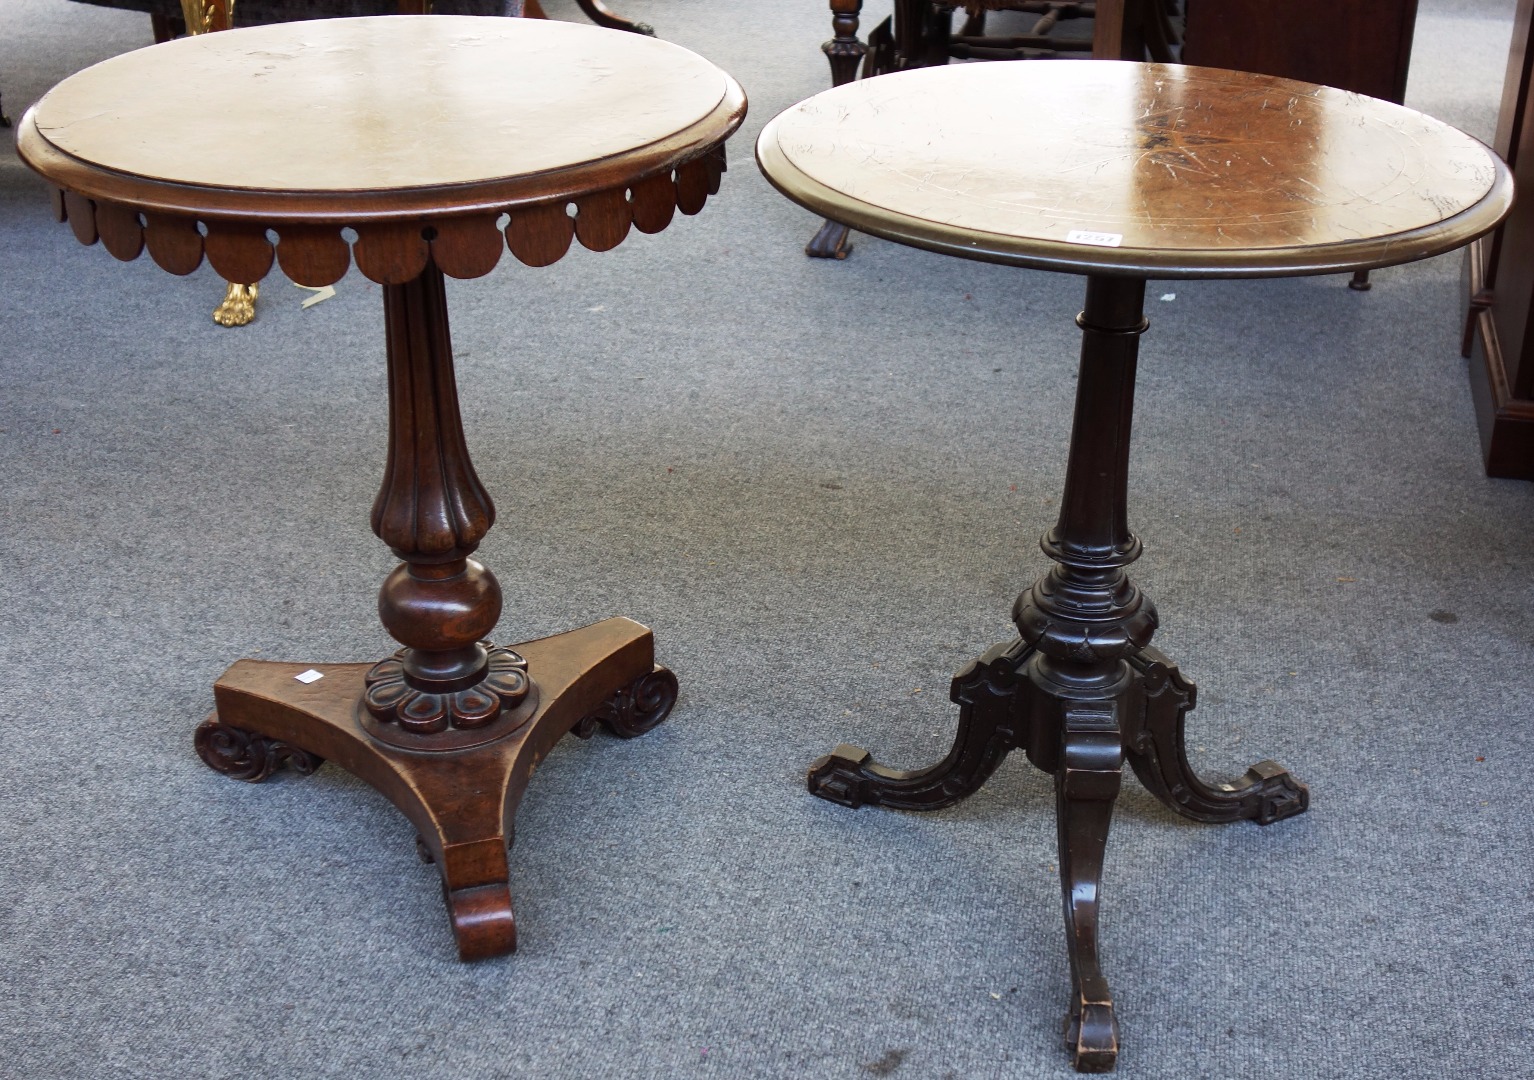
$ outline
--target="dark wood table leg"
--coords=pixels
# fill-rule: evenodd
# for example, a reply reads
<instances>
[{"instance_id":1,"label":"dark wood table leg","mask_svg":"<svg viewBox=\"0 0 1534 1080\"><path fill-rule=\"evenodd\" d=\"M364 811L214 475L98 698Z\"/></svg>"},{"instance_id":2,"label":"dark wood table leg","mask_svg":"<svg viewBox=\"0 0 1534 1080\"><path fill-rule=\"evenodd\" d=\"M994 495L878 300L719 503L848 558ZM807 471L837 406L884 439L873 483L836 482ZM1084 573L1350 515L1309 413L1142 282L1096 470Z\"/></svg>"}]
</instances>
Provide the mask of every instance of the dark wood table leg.
<instances>
[{"instance_id":1,"label":"dark wood table leg","mask_svg":"<svg viewBox=\"0 0 1534 1080\"><path fill-rule=\"evenodd\" d=\"M626 19L614 13L599 0L575 0L582 11L598 26L640 34L646 36L655 36L654 28L647 24Z\"/></svg>"},{"instance_id":2,"label":"dark wood table leg","mask_svg":"<svg viewBox=\"0 0 1534 1080\"><path fill-rule=\"evenodd\" d=\"M830 0L830 7L833 17L833 37L821 46L830 64L833 87L843 85L854 80L867 48L857 37L862 0ZM809 257L845 259L852 249L848 226L827 219L804 249Z\"/></svg>"},{"instance_id":3,"label":"dark wood table leg","mask_svg":"<svg viewBox=\"0 0 1534 1080\"><path fill-rule=\"evenodd\" d=\"M493 574L471 557L494 520L494 507L473 469L464 437L453 370L443 275L433 263L412 282L384 287L390 394L389 450L383 483L373 509L373 530L404 561L385 580L378 599L381 621L404 648L377 664L306 665L244 660L233 665L215 684L216 712L196 731L196 748L208 766L241 780L261 781L284 764L305 775L329 759L381 790L411 819L438 868L461 958L469 960L511 952L516 943L506 850L517 806L536 765L568 731L588 737L599 723L625 737L640 734L665 718L677 695L672 673L655 665L651 631L622 617L509 648L485 641L501 614L501 590Z\"/></svg>"},{"instance_id":4,"label":"dark wood table leg","mask_svg":"<svg viewBox=\"0 0 1534 1080\"><path fill-rule=\"evenodd\" d=\"M1118 1029L1109 987L1102 973L1097 948L1102 860L1125 757L1147 788L1171 808L1195 820L1215 822L1249 819L1265 825L1305 811L1309 791L1273 761L1261 762L1236 784L1207 785L1188 767L1182 725L1195 700L1195 689L1150 642L1158 621L1155 607L1124 572L1142 550L1127 524L1127 481L1138 337L1145 329L1142 278L1088 277L1076 405L1060 517L1040 544L1056 565L1018 597L1012 613L1020 637L994 647L953 679L950 696L960 707L958 736L946 759L928 769L901 772L878 765L860 748L844 745L811 765L808 781L811 793L848 806L877 805L920 810L947 806L976 790L1011 749L1022 749L1036 766L1055 775L1062 889L1073 986L1065 1036L1079 1071L1109 1071L1117 1061Z\"/></svg>"}]
</instances>

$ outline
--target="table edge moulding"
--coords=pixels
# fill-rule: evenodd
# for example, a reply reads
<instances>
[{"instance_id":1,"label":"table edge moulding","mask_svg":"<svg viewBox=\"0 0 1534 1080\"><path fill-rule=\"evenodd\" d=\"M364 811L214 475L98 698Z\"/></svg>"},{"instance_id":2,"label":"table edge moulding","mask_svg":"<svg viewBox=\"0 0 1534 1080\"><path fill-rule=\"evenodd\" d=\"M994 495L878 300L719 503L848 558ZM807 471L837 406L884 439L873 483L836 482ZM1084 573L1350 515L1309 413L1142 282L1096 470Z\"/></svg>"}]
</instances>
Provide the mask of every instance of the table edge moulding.
<instances>
[{"instance_id":1,"label":"table edge moulding","mask_svg":"<svg viewBox=\"0 0 1534 1080\"><path fill-rule=\"evenodd\" d=\"M1505 214L1512 201L1512 182L1507 170L1485 144L1411 109L1345 91L1256 74L1114 60L1059 60L1044 64L996 62L916 69L835 87L782 112L763 127L755 152L765 176L780 192L806 208L884 239L956 256L1055 271L1169 278L1208 277L1241 278L1335 273L1414 261L1458 248L1485 232L1484 219ZM842 192L811 174L791 147L809 109L835 112L849 121L857 106L877 96L897 100L916 79L934 84L956 77L977 82L1030 81L1039 89L1102 78L1127 95L1137 80L1163 79L1184 83L1235 81L1244 94L1268 91L1282 99L1323 108L1349 102L1368 102L1368 109L1388 108L1392 119L1420 122L1458 137L1460 152L1484 155L1484 197L1463 212L1397 232L1329 243L1255 247L1236 244L1135 247L1127 234L1113 247L972 227L876 204ZM1166 132L1142 133L1146 154L1184 152L1184 147L1157 145ZM1012 99L1002 98L996 107L1016 112ZM1018 117L1018 126L1034 123L1032 115ZM982 118L965 116L964 121L979 124ZM813 161L836 160L835 152Z\"/></svg>"},{"instance_id":2,"label":"table edge moulding","mask_svg":"<svg viewBox=\"0 0 1534 1080\"><path fill-rule=\"evenodd\" d=\"M157 264L172 274L190 274L206 259L225 279L251 283L263 279L275 261L295 283L316 288L343 277L354 257L360 272L378 284L403 284L424 270L428 255L448 276L474 279L495 269L504 247L528 266L547 266L565 256L573 239L594 252L617 247L632 227L649 234L668 227L676 210L695 215L718 189L725 166L723 142L743 119L746 99L738 84L722 72L717 103L688 127L627 151L539 174L496 176L448 184L422 184L403 189L270 190L257 187L220 187L128 173L63 150L47 137L37 122L57 88L27 111L18 128L17 153L52 184L54 212L85 245L100 241L115 258L132 262L146 249ZM240 44L255 35L275 37L298 26L337 34L342 23L375 24L371 29L405 29L407 23L469 23L480 37L514 30L554 37L597 35L692 56L684 50L656 39L564 23L451 16L390 16L254 27L171 41L114 60L182 49L227 49L231 33ZM358 239L348 245L341 229L354 229Z\"/></svg>"},{"instance_id":3,"label":"table edge moulding","mask_svg":"<svg viewBox=\"0 0 1534 1080\"><path fill-rule=\"evenodd\" d=\"M993 647L952 678L949 697L959 708L957 734L943 761L906 771L880 765L861 747L843 744L809 765L808 790L840 805L934 811L976 792L1011 750L1055 777L1061 886L1072 983L1064 1037L1078 1071L1114 1069L1120 1049L1119 1023L1098 950L1102 867L1112 812L1126 760L1147 789L1169 808L1195 821L1274 823L1307 810L1310 790L1274 761L1261 761L1232 783L1206 783L1187 761L1184 725L1197 689L1151 641L1160 620L1155 606L1124 571L1141 554L1141 541L1129 530L1127 496L1135 376L1147 278L1284 276L1359 270L1425 258L1465 244L1501 221L1513 200L1509 171L1484 145L1445 125L1387 102L1266 76L1164 65L1062 60L1046 64L980 64L909 70L827 90L768 121L757 140L757 164L779 190L814 213L900 243L963 257L1086 276L1076 400L1058 520L1039 543L1054 565L1017 596L1011 614L1018 636Z\"/></svg>"},{"instance_id":4,"label":"table edge moulding","mask_svg":"<svg viewBox=\"0 0 1534 1080\"><path fill-rule=\"evenodd\" d=\"M379 789L417 826L422 857L437 865L460 958L469 960L509 953L517 946L507 856L517 805L537 764L566 733L589 737L600 725L624 738L641 734L665 718L677 697L676 677L655 663L651 630L624 617L509 647L488 641L502 614L500 583L473 555L495 520L495 508L469 457L452 360L445 277L476 278L494 270L506 248L528 266L549 266L578 241L593 252L612 249L634 229L655 234L681 213L696 214L720 187L726 140L745 118L745 94L729 75L681 48L648 37L562 23L441 16L394 17L257 26L169 42L104 62L113 71L138 73L126 83L87 69L47 95L21 120L17 151L54 188L54 210L84 244L99 242L118 260L149 254L165 271L188 275L205 259L228 281L259 282L276 264L298 284L318 287L340 280L352 264L383 289L389 388L388 456L372 515L373 532L402 560L379 590L379 619L402 648L378 662L312 665L241 659L214 685L215 712L195 732L194 747L208 766L237 779L260 782L282 767L307 775L328 758ZM310 65L310 83L297 75L283 84L298 118L272 135L273 161L330 120L319 115L332 107L360 134L376 132L377 155L340 155L317 164L342 182L296 190L198 183L199 170L217 166L166 142L162 154L185 164L155 178L113 167L110 146L134 121L131 115L81 134L99 110L161 109L166 95L197 101L199 87L180 65L208 55L218 60L210 79L249 77L280 61ZM400 106L373 105L361 56L394 81L429 68L435 95L418 108L455 115L454 92L472 117L479 96L516 119L558 123L558 109L598 111L607 125L608 148L594 161L579 158L580 139L565 138L569 160L542 161L538 173L495 175L493 167L391 190L367 175L422 127L390 126ZM611 105L613 79L643 87L691 77L680 112L626 116ZM544 87L517 86L515 60L556 52L564 87L537 116L514 113ZM503 124L502 144L432 128L430 138L458 150L457 164L517 149ZM452 78L465 46L485 47L501 85ZM193 135L209 140L211 122L247 137L226 115L188 116ZM666 95L620 94L637 111ZM335 82L356 74L358 93L342 93ZM129 150L147 161L163 150L138 146ZM329 58L348 57L342 68L322 71Z\"/></svg>"}]
</instances>

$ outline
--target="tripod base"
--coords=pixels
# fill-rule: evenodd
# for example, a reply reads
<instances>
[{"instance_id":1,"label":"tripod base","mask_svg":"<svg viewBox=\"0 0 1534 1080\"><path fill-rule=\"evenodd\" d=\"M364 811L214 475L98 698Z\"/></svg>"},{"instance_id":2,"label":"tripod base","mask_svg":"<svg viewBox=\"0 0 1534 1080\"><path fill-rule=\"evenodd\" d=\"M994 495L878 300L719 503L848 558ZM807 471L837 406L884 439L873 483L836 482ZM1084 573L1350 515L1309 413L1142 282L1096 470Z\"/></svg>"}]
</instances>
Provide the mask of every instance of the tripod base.
<instances>
[{"instance_id":1,"label":"tripod base","mask_svg":"<svg viewBox=\"0 0 1534 1080\"><path fill-rule=\"evenodd\" d=\"M366 728L372 719L363 705L364 679L373 664L307 665L247 660L235 662L215 684L216 711L198 729L195 742L199 755L211 768L238 779L260 782L285 765L304 776L329 759L385 794L414 823L424 850L441 871L445 899L461 959L474 960L513 952L517 944L506 853L517 808L535 767L568 731L588 737L600 723L624 738L639 734L663 720L675 702L678 684L669 670L654 665L653 638L648 628L625 618L613 618L578 630L516 645L536 690L529 716L500 738L460 750L411 749L373 737ZM321 678L302 681L312 671Z\"/></svg>"},{"instance_id":2,"label":"tripod base","mask_svg":"<svg viewBox=\"0 0 1534 1080\"><path fill-rule=\"evenodd\" d=\"M1099 1072L1113 1069L1118 1051L1118 1029L1111 994L1099 964L1096 947L1102 860L1125 757L1148 790L1177 812L1204 823L1252 820L1264 826L1305 811L1309 790L1274 761L1260 762L1235 783L1207 784L1194 773L1185 754L1184 722L1195 701L1196 689L1159 650L1146 646L1131 653L1110 696L1088 696L1058 683L1042 654L1019 638L992 648L953 679L950 697L960 708L958 735L946 758L930 768L903 772L876 764L862 748L843 744L811 765L807 783L812 794L852 808L869 805L911 810L933 810L953 804L978 789L1011 750L1022 749L1034 764L1056 776L1059 858L1073 986L1065 1036L1078 1071Z\"/></svg>"}]
</instances>

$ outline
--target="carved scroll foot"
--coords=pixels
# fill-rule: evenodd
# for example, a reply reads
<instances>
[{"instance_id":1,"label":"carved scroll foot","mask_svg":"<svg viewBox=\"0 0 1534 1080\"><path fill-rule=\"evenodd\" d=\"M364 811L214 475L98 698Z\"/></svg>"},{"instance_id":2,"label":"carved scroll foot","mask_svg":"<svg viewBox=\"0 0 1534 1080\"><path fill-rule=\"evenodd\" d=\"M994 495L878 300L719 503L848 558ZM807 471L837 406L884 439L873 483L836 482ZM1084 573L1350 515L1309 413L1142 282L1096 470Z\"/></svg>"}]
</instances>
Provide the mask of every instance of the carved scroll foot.
<instances>
[{"instance_id":1,"label":"carved scroll foot","mask_svg":"<svg viewBox=\"0 0 1534 1080\"><path fill-rule=\"evenodd\" d=\"M531 714L506 735L474 746L434 750L396 746L369 733L373 717L364 703L371 664L304 665L245 660L234 664L215 685L218 715L197 732L197 750L215 769L247 779L260 779L282 762L310 771L323 757L347 769L388 797L415 824L421 856L437 867L460 959L472 960L513 952L518 936L512 908L507 854L517 808L536 766L563 736L585 719L613 709L631 732L662 719L675 697L675 679L655 662L650 630L619 617L563 634L514 646L531 686L519 706Z\"/></svg>"},{"instance_id":2,"label":"carved scroll foot","mask_svg":"<svg viewBox=\"0 0 1534 1080\"><path fill-rule=\"evenodd\" d=\"M221 723L215 710L197 729L194 736L194 746L201 760L212 769L234 779L255 783L263 782L285 765L298 776L309 776L324 762L323 758L285 742Z\"/></svg>"},{"instance_id":3,"label":"carved scroll foot","mask_svg":"<svg viewBox=\"0 0 1534 1080\"><path fill-rule=\"evenodd\" d=\"M808 789L814 795L855 809L866 804L913 810L935 810L952 804L978 790L1011 749L1019 745L1019 735L1025 720L1020 703L1018 671L1030 653L1020 640L996 646L952 679L950 698L961 707L956 738L947 756L939 763L924 770L898 771L873 763L868 752L845 743L809 766Z\"/></svg>"},{"instance_id":4,"label":"carved scroll foot","mask_svg":"<svg viewBox=\"0 0 1534 1080\"><path fill-rule=\"evenodd\" d=\"M1061 881L1072 981L1072 996L1065 1037L1078 1072L1111 1072L1118 1053L1118 1028L1109 987L1101 969L1098 954L1099 903L1103 861L1114 801L1120 789L1123 754L1113 703L1085 703L1066 707L1056 787Z\"/></svg>"},{"instance_id":5,"label":"carved scroll foot","mask_svg":"<svg viewBox=\"0 0 1534 1080\"><path fill-rule=\"evenodd\" d=\"M223 300L215 309L212 315L214 322L226 327L242 326L251 323L255 316L255 306L259 293L259 284L245 284L227 283L226 293Z\"/></svg>"},{"instance_id":6,"label":"carved scroll foot","mask_svg":"<svg viewBox=\"0 0 1534 1080\"><path fill-rule=\"evenodd\" d=\"M667 668L657 665L651 672L619 690L597 710L584 718L572 729L572 733L582 739L591 738L599 725L620 738L634 738L651 730L668 716L677 699L678 687L676 676Z\"/></svg>"},{"instance_id":7,"label":"carved scroll foot","mask_svg":"<svg viewBox=\"0 0 1534 1080\"><path fill-rule=\"evenodd\" d=\"M1141 693L1139 710L1126 731L1126 751L1133 769L1145 787L1170 808L1194 820L1217 823L1248 819L1265 826L1304 812L1309 806L1309 789L1275 761L1262 761L1248 770L1238 783L1210 785L1200 780L1187 761L1185 742L1185 716L1195 707L1196 687L1180 673L1176 665L1157 649L1147 646L1129 660L1136 672Z\"/></svg>"},{"instance_id":8,"label":"carved scroll foot","mask_svg":"<svg viewBox=\"0 0 1534 1080\"><path fill-rule=\"evenodd\" d=\"M849 227L827 219L805 248L806 255L815 258L824 258L845 259L852 250Z\"/></svg>"},{"instance_id":9,"label":"carved scroll foot","mask_svg":"<svg viewBox=\"0 0 1534 1080\"><path fill-rule=\"evenodd\" d=\"M451 890L444 882L443 894L460 959L468 961L509 954L515 951L517 943L516 925L508 882L502 881L484 885Z\"/></svg>"}]
</instances>

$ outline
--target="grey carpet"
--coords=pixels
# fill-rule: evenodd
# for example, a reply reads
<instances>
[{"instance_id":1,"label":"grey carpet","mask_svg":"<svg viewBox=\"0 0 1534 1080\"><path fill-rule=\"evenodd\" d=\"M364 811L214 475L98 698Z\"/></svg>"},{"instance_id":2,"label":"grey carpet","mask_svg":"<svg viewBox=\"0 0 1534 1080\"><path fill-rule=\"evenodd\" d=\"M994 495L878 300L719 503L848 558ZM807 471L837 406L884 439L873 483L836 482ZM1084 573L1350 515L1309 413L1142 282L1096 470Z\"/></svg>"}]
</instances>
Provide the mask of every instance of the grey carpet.
<instances>
[{"instance_id":1,"label":"grey carpet","mask_svg":"<svg viewBox=\"0 0 1534 1080\"><path fill-rule=\"evenodd\" d=\"M756 175L749 147L762 122L826 84L822 1L626 0L621 9L735 73L753 101L721 193L697 219L535 272L506 259L492 276L450 286L470 445L501 514L482 550L508 595L499 639L519 641L621 612L652 625L683 690L672 719L644 739L562 743L538 771L522 808L512 866L522 948L513 958L458 964L432 869L416 862L410 826L382 797L337 769L248 787L210 773L190 750L217 674L238 656L359 662L392 648L374 619L374 590L392 562L366 524L383 457L384 378L379 290L354 274L318 307L273 275L254 326L227 332L207 318L220 286L206 268L186 281L82 247L49 217L43 185L9 154L0 158L0 1012L0 1075L22 1077L1032 1078L1070 1076L1058 1029L1067 991L1050 781L1017 756L969 802L933 815L843 810L805 794L805 764L844 739L905 767L932 761L952 738L948 675L1008 631L1011 598L1046 564L1034 541L1055 512L1074 377L1079 279L964 262L861 237L847 263L808 261L799 251L815 223ZM1200 685L1192 754L1211 776L1274 756L1312 785L1312 812L1269 829L1182 822L1127 780L1108 853L1104 952L1125 1032L1121 1074L1144 1078L1529 1077L1534 1056L1534 801L1527 779L1534 680L1534 486L1484 478L1458 337L1460 257L1379 272L1369 294L1329 278L1153 286L1138 403L1130 514L1147 550L1135 573L1164 616L1157 640ZM1513 4L1424 0L1409 101L1486 138L1494 126ZM53 0L0 4L0 89L13 116L71 71L150 41L147 17Z\"/></svg>"}]
</instances>

